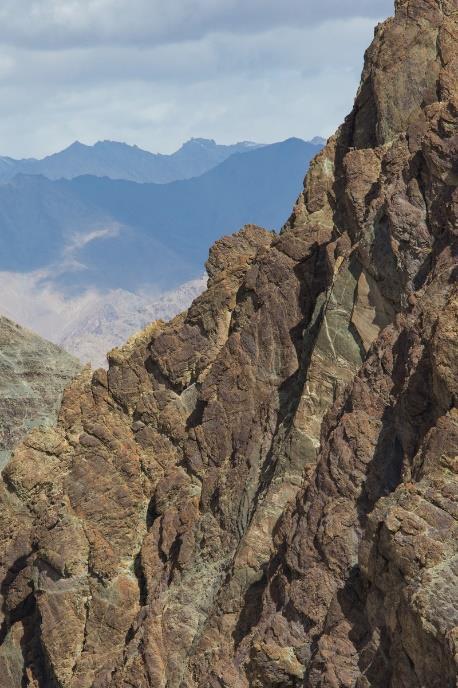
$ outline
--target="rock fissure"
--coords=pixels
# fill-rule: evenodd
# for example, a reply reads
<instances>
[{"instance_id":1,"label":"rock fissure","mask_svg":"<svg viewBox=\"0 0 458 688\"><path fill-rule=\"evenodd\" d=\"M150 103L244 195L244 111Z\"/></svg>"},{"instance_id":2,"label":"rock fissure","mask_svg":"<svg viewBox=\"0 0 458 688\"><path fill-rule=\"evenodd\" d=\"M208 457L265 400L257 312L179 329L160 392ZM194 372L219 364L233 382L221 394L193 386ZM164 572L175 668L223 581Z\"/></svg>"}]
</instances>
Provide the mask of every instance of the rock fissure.
<instances>
[{"instance_id":1,"label":"rock fissure","mask_svg":"<svg viewBox=\"0 0 458 688\"><path fill-rule=\"evenodd\" d=\"M456 306L453 301L458 197L454 161L458 157L457 26L453 0L414 0L396 3L396 16L377 27L352 113L312 163L291 216L279 236L250 225L214 244L207 264L208 288L185 313L168 323L155 323L109 355L109 372L82 373L65 392L56 429L32 432L5 468L0 494L11 528L0 532L0 566L10 565L30 551L19 535L28 532L38 551L1 591L3 640L0 651L0 671L11 677L11 688L45 685L43 675L60 688L424 688L453 688L455 681L456 513L458 424L456 420ZM42 575L42 592L31 595L37 610L11 624L4 612L28 601L27 584ZM41 669L34 669L35 634L42 646Z\"/></svg>"}]
</instances>

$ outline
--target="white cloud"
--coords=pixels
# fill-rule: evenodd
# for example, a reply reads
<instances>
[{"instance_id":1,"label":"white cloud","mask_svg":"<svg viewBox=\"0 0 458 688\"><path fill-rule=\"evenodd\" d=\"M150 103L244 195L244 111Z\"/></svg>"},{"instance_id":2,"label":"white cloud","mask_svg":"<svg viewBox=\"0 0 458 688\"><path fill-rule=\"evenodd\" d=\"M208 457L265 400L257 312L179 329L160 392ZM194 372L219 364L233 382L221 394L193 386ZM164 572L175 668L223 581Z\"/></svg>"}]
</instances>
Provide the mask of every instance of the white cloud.
<instances>
[{"instance_id":1,"label":"white cloud","mask_svg":"<svg viewBox=\"0 0 458 688\"><path fill-rule=\"evenodd\" d=\"M99 45L104 43L133 45L167 43L197 39L216 31L229 31L233 33L253 33L274 27L311 27L332 18L368 17L372 19L390 14L393 4L391 0L285 0L207 0L178 0L166 3L162 0L3 0L0 9L0 37L3 42L32 46L40 49L50 47L61 49L77 46Z\"/></svg>"},{"instance_id":2,"label":"white cloud","mask_svg":"<svg viewBox=\"0 0 458 688\"><path fill-rule=\"evenodd\" d=\"M392 13L394 0L192 0L2 0L0 7L0 99L3 107L0 122L0 154L16 157L42 156L62 148L77 139L90 144L99 139L122 140L153 151L170 152L191 135L213 138L222 143L249 139L265 143L293 136L305 138L332 133L350 109L359 79L364 50L370 44L375 23ZM0 311L56 341L69 324L106 303L101 293L91 290L75 298L67 298L49 281L59 270L78 269L78 250L88 242L120 232L120 227L102 227L92 234L75 234L63 254L60 265L46 271L25 274L0 273Z\"/></svg>"},{"instance_id":3,"label":"white cloud","mask_svg":"<svg viewBox=\"0 0 458 688\"><path fill-rule=\"evenodd\" d=\"M327 136L336 128L350 108L359 79L363 53L373 34L373 18L351 18L323 21L313 26L289 26L285 23L250 32L231 31L231 26L209 32L204 37L164 43L78 46L58 52L44 46L39 50L17 46L4 46L0 55L0 96L2 103L0 126L1 154L14 156L43 155L64 147L76 139L89 143L102 139L124 140L154 151L170 152L189 136L212 137L223 144L249 138L268 142L294 135L309 138L317 134ZM284 3L286 16L295 3L288 0Z\"/></svg>"}]
</instances>

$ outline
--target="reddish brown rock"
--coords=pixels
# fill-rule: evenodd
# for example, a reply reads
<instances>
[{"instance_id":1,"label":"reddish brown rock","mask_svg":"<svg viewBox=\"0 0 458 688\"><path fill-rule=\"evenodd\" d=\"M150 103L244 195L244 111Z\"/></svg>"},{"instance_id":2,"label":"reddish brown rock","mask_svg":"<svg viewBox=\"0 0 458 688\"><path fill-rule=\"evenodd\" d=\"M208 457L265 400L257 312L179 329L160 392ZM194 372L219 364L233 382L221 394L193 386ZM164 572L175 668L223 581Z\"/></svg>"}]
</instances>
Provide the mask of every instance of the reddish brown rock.
<instances>
[{"instance_id":1,"label":"reddish brown rock","mask_svg":"<svg viewBox=\"0 0 458 688\"><path fill-rule=\"evenodd\" d=\"M24 685L42 688L246 688L251 687L452 688L456 675L456 467L456 302L455 287L457 211L457 7L447 0L398 1L395 16L376 29L353 112L313 163L288 224L279 237L252 226L216 243L210 253L208 290L171 323L155 323L110 355L108 372L84 373L67 389L56 429L31 433L4 472L4 524L1 534L3 640L0 665L12 688Z\"/></svg>"}]
</instances>

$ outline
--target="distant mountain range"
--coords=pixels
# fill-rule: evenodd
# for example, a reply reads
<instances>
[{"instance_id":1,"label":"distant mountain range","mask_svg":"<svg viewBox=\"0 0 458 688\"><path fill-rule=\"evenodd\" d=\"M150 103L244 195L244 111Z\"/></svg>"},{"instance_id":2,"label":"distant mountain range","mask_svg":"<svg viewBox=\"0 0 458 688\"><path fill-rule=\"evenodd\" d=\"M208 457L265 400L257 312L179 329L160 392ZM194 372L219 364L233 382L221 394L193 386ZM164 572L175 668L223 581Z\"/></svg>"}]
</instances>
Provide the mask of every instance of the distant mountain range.
<instances>
[{"instance_id":1,"label":"distant mountain range","mask_svg":"<svg viewBox=\"0 0 458 688\"><path fill-rule=\"evenodd\" d=\"M136 147L107 141L88 146L78 143L43 160L0 158L0 313L32 329L94 366L105 365L105 353L154 319L168 319L185 309L205 286L205 278L201 276L210 245L222 235L232 233L248 222L279 230L287 218L311 160L324 143L319 137L308 142L293 138L276 144L262 145L246 142L223 147L207 139L192 139L171 156L151 154Z\"/></svg>"},{"instance_id":2,"label":"distant mountain range","mask_svg":"<svg viewBox=\"0 0 458 688\"><path fill-rule=\"evenodd\" d=\"M155 288L171 289L201 274L210 246L218 237L237 230L246 223L258 224L270 229L279 229L287 218L291 207L300 190L305 170L321 146L293 138L280 143L251 148L249 152L236 153L200 177L164 184L150 184L88 176L67 180L51 180L41 176L17 174L10 182L0 185L0 270L26 272L46 269L56 284L73 294L88 288L138 290L153 284Z\"/></svg>"},{"instance_id":3,"label":"distant mountain range","mask_svg":"<svg viewBox=\"0 0 458 688\"><path fill-rule=\"evenodd\" d=\"M153 298L118 289L100 295L87 303L75 317L69 317L67 325L62 319L55 329L53 340L64 349L78 357L82 362L91 362L94 367L106 367L106 354L113 348L121 345L133 334L142 329L149 323L160 319L166 321L188 308L194 299L205 290L207 283L207 276L182 284L179 288Z\"/></svg>"},{"instance_id":4,"label":"distant mountain range","mask_svg":"<svg viewBox=\"0 0 458 688\"><path fill-rule=\"evenodd\" d=\"M213 139L194 138L183 144L180 149L170 155L154 154L135 146L113 141L100 141L90 147L77 141L64 150L41 159L27 159L17 160L7 157L0 157L0 183L10 181L16 174L41 175L54 180L63 178L70 179L83 175L89 175L140 182L167 183L180 179L187 179L198 176L213 168L235 153L245 152L258 148L262 145L250 142L242 142L231 145L217 145Z\"/></svg>"}]
</instances>

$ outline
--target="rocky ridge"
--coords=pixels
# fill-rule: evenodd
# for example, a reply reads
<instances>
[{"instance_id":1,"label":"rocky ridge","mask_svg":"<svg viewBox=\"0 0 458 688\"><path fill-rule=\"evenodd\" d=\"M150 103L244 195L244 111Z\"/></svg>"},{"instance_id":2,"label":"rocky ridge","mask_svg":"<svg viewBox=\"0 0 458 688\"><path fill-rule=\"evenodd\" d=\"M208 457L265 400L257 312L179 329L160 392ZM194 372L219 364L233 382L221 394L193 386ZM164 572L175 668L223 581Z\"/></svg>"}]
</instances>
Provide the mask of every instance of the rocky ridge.
<instances>
[{"instance_id":1,"label":"rocky ridge","mask_svg":"<svg viewBox=\"0 0 458 688\"><path fill-rule=\"evenodd\" d=\"M5 516L0 530L2 615L0 671L11 687L45 688L206 688L341 688L452 688L456 682L457 594L456 578L457 320L456 272L458 107L457 6L454 0L397 0L395 17L378 26L367 57L353 112L313 162L289 222L278 236L251 225L213 245L208 262L208 289L170 323L154 323L109 356L109 371L83 372L66 390L56 428L33 431L16 451L3 473L2 500Z\"/></svg>"}]
</instances>

